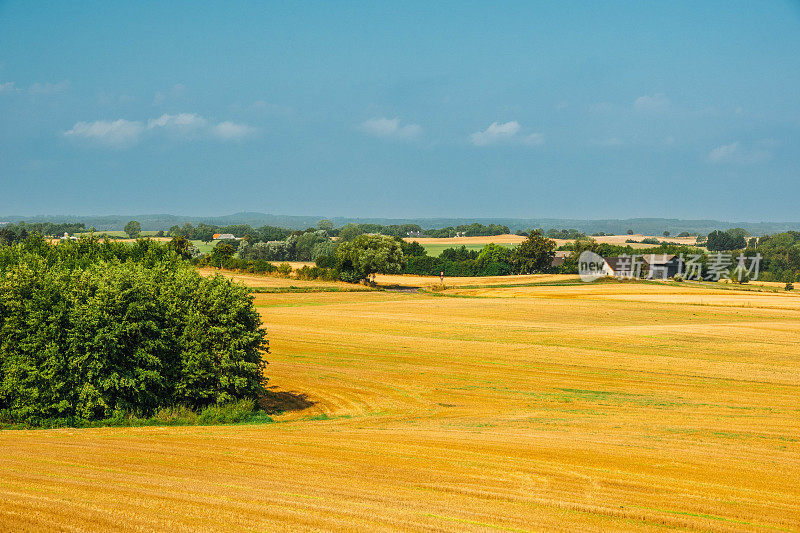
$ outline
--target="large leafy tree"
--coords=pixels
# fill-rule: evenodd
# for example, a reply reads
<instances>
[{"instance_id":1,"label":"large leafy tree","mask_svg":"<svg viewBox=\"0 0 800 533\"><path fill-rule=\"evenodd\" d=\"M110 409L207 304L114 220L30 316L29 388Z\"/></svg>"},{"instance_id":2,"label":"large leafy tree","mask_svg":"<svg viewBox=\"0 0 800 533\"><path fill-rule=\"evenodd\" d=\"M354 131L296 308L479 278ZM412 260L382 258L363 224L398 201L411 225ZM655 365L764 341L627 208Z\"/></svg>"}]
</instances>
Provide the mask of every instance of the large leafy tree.
<instances>
[{"instance_id":1,"label":"large leafy tree","mask_svg":"<svg viewBox=\"0 0 800 533\"><path fill-rule=\"evenodd\" d=\"M124 230L127 235L132 239L138 237L141 232L141 225L138 221L132 220L125 225Z\"/></svg>"},{"instance_id":2,"label":"large leafy tree","mask_svg":"<svg viewBox=\"0 0 800 533\"><path fill-rule=\"evenodd\" d=\"M364 233L362 229L358 225L350 223L342 227L339 232L339 241L351 241L360 235Z\"/></svg>"},{"instance_id":3,"label":"large leafy tree","mask_svg":"<svg viewBox=\"0 0 800 533\"><path fill-rule=\"evenodd\" d=\"M351 282L355 282L366 279L373 273L400 273L404 262L402 250L400 245L394 238L378 235L359 235L351 241L342 243L338 246L335 254L336 266L342 280Z\"/></svg>"},{"instance_id":4,"label":"large leafy tree","mask_svg":"<svg viewBox=\"0 0 800 533\"><path fill-rule=\"evenodd\" d=\"M735 228L724 232L718 230L709 234L706 243L708 251L726 251L746 248L746 240L742 230Z\"/></svg>"},{"instance_id":5,"label":"large leafy tree","mask_svg":"<svg viewBox=\"0 0 800 533\"><path fill-rule=\"evenodd\" d=\"M545 271L550 269L555 253L556 242L544 236L540 230L536 230L531 232L526 240L515 248L513 250L511 254L511 261L516 273L521 274L526 274Z\"/></svg>"}]
</instances>

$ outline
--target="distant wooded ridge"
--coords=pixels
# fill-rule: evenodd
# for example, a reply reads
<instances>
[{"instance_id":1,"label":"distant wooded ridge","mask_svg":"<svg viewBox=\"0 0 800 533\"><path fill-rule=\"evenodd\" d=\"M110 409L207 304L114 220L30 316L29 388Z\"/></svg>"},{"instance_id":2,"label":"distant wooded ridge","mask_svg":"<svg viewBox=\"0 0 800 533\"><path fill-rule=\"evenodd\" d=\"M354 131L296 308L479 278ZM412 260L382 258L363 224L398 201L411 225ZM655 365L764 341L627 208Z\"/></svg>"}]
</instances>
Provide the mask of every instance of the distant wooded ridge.
<instances>
[{"instance_id":1,"label":"distant wooded ridge","mask_svg":"<svg viewBox=\"0 0 800 533\"><path fill-rule=\"evenodd\" d=\"M164 214L91 216L69 215L0 216L0 223L24 221L30 223L53 222L80 222L99 231L120 231L130 219L139 221L143 231L167 230L171 226L189 223L196 224L202 222L212 225L224 226L238 224L248 224L254 227L268 225L300 230L315 226L320 219L327 218L338 227L349 223L390 225L395 224L416 224L424 228L442 228L473 223L506 225L512 232L537 228L570 228L589 234L594 233L625 234L628 230L645 235L660 235L667 230L672 234L687 232L704 235L718 229L743 228L753 235L761 235L800 229L800 222L748 222L654 218L606 219L532 218L409 218L337 217L277 215L252 212L244 212L221 216L185 216Z\"/></svg>"}]
</instances>

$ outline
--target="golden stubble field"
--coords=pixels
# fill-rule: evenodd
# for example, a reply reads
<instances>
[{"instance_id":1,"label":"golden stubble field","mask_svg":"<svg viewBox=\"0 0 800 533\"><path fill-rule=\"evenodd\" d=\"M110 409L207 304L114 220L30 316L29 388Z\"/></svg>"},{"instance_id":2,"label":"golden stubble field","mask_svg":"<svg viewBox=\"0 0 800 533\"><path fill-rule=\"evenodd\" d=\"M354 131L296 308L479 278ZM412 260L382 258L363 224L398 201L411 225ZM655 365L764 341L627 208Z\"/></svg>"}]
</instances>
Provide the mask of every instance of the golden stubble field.
<instances>
[{"instance_id":1,"label":"golden stubble field","mask_svg":"<svg viewBox=\"0 0 800 533\"><path fill-rule=\"evenodd\" d=\"M417 238L409 237L403 239L408 242L418 242L423 245L435 244L452 246L471 245L483 245L491 243L513 246L525 241L525 237L513 234L505 234L494 236L457 237L441 238ZM660 241L672 242L690 246L696 244L696 237L676 237L650 236L639 234L626 235L593 236L592 239L599 243L604 243L625 246L629 245L633 248L648 248L654 246L650 244L644 244L640 242L628 243L627 240L639 241L646 239L656 239ZM558 246L574 242L573 240L561 239L553 239Z\"/></svg>"},{"instance_id":2,"label":"golden stubble field","mask_svg":"<svg viewBox=\"0 0 800 533\"><path fill-rule=\"evenodd\" d=\"M294 407L266 425L211 427L11 431L0 433L0 530L137 531L414 530L442 531L639 530L686 529L730 531L799 530L800 519L800 296L655 284L600 284L571 286L484 287L447 290L444 296L390 292L339 292L255 295L273 346L267 369L274 400Z\"/></svg>"}]
</instances>

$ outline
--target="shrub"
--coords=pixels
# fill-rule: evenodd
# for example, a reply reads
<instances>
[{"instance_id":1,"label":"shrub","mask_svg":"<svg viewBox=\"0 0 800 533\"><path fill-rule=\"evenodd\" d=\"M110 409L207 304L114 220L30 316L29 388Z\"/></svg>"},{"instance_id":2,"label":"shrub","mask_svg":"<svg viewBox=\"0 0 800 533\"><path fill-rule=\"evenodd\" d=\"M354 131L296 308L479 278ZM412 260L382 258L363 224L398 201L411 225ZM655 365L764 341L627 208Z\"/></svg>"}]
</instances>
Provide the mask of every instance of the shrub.
<instances>
[{"instance_id":1,"label":"shrub","mask_svg":"<svg viewBox=\"0 0 800 533\"><path fill-rule=\"evenodd\" d=\"M789 291L793 290L794 286L793 285L791 282L787 282L784 288L785 291Z\"/></svg>"},{"instance_id":2,"label":"shrub","mask_svg":"<svg viewBox=\"0 0 800 533\"><path fill-rule=\"evenodd\" d=\"M320 279L328 281L334 281L339 279L338 273L334 269L328 268L323 268L316 266L304 266L296 271L298 279L305 280L313 280Z\"/></svg>"},{"instance_id":3,"label":"shrub","mask_svg":"<svg viewBox=\"0 0 800 533\"><path fill-rule=\"evenodd\" d=\"M292 268L290 264L285 262L278 265L275 270L276 273L281 276L287 277L291 274L292 270Z\"/></svg>"}]
</instances>

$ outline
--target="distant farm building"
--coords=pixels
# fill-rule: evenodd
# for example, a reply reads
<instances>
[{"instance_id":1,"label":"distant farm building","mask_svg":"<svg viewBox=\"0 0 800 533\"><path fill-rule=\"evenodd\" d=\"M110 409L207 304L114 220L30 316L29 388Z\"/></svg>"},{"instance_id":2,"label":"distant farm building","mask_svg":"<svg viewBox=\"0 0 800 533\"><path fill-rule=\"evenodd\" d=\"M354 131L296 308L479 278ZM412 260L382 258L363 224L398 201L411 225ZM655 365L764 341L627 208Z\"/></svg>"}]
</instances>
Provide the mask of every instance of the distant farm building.
<instances>
[{"instance_id":1,"label":"distant farm building","mask_svg":"<svg viewBox=\"0 0 800 533\"><path fill-rule=\"evenodd\" d=\"M681 262L680 258L674 255L666 254L646 254L641 257L649 268L648 279L667 279L673 277L681 272Z\"/></svg>"},{"instance_id":2,"label":"distant farm building","mask_svg":"<svg viewBox=\"0 0 800 533\"><path fill-rule=\"evenodd\" d=\"M221 234L217 233L219 234L213 234L213 240L233 240L237 238L234 235L229 233Z\"/></svg>"},{"instance_id":3,"label":"distant farm building","mask_svg":"<svg viewBox=\"0 0 800 533\"><path fill-rule=\"evenodd\" d=\"M625 256L604 258L603 273L608 276L619 277L641 277L645 272L647 279L670 279L682 271L681 259L675 255L665 254L645 254L641 256Z\"/></svg>"},{"instance_id":4,"label":"distant farm building","mask_svg":"<svg viewBox=\"0 0 800 533\"><path fill-rule=\"evenodd\" d=\"M551 267L555 268L560 267L564 264L565 259L573 252L570 251L556 251L551 263Z\"/></svg>"},{"instance_id":5,"label":"distant farm building","mask_svg":"<svg viewBox=\"0 0 800 533\"><path fill-rule=\"evenodd\" d=\"M632 257L609 257L605 258L602 270L606 276L617 277L633 277L633 264Z\"/></svg>"}]
</instances>

